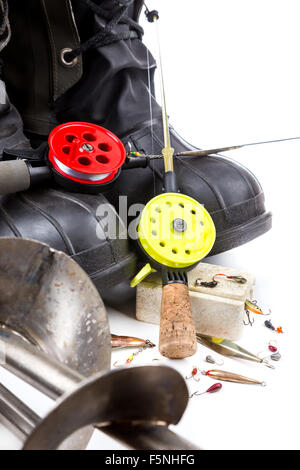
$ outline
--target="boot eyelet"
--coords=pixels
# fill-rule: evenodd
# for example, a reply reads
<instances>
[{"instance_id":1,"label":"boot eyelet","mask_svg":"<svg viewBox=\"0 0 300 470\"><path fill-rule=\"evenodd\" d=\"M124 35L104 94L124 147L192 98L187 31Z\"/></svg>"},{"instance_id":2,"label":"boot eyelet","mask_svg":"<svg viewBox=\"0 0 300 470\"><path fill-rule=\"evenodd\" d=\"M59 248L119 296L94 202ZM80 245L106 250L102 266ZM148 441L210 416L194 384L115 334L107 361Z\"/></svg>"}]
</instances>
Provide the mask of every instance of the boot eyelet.
<instances>
[{"instance_id":1,"label":"boot eyelet","mask_svg":"<svg viewBox=\"0 0 300 470\"><path fill-rule=\"evenodd\" d=\"M60 60L63 65L67 67L74 67L78 62L78 58L76 57L70 61L67 61L66 58L66 54L67 54L73 51L72 50L71 48L65 48L61 50L60 55Z\"/></svg>"}]
</instances>

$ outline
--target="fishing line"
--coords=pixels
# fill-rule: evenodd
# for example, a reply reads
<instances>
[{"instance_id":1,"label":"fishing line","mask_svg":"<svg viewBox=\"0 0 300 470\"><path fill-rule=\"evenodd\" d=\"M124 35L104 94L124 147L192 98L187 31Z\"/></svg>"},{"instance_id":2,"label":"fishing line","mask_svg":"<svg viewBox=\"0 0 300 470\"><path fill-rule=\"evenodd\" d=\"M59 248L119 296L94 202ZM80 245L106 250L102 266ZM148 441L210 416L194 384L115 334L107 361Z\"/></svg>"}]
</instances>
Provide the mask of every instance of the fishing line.
<instances>
[{"instance_id":1,"label":"fishing line","mask_svg":"<svg viewBox=\"0 0 300 470\"><path fill-rule=\"evenodd\" d=\"M150 49L146 48L147 54L147 67L148 83L149 103L150 118L151 140L151 145L152 155L154 152L154 143L153 122L153 114L152 101L151 84L150 65L149 50ZM155 171L153 167L151 167L153 176L153 185L154 197L156 193L156 182ZM155 166L155 162L153 162L154 167Z\"/></svg>"},{"instance_id":2,"label":"fishing line","mask_svg":"<svg viewBox=\"0 0 300 470\"><path fill-rule=\"evenodd\" d=\"M156 18L154 22L156 27L156 34L158 50L159 72L161 93L162 109L163 133L164 131L164 141L165 147L171 147L169 128L169 124L168 119L166 102L165 87L163 71L162 60L162 55L160 41L159 24Z\"/></svg>"}]
</instances>

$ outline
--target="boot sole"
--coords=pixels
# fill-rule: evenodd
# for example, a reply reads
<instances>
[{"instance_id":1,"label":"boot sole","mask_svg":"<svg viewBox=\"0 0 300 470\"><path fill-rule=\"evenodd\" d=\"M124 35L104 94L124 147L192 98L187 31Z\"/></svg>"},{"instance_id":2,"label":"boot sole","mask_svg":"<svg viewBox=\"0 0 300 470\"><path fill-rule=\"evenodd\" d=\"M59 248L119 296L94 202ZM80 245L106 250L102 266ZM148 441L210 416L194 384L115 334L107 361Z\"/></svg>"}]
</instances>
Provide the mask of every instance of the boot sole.
<instances>
[{"instance_id":1,"label":"boot sole","mask_svg":"<svg viewBox=\"0 0 300 470\"><path fill-rule=\"evenodd\" d=\"M217 234L216 242L209 256L211 256L225 252L242 245L247 243L252 240L262 235L268 231L272 228L272 214L273 213L269 212L250 220L249 222L245 224L239 225L227 231L222 232Z\"/></svg>"}]
</instances>

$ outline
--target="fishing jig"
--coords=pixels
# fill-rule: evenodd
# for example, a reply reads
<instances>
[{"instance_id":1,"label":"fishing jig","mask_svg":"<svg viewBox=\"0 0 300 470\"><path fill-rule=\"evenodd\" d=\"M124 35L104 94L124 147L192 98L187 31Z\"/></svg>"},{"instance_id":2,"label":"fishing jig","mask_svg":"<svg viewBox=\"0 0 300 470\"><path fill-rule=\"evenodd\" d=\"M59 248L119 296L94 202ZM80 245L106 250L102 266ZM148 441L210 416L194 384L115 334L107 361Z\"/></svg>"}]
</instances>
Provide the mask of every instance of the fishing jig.
<instances>
[{"instance_id":1,"label":"fishing jig","mask_svg":"<svg viewBox=\"0 0 300 470\"><path fill-rule=\"evenodd\" d=\"M270 357L272 360L277 362L278 361L281 359L281 354L279 352L275 352L277 353L271 355Z\"/></svg>"},{"instance_id":2,"label":"fishing jig","mask_svg":"<svg viewBox=\"0 0 300 470\"><path fill-rule=\"evenodd\" d=\"M225 339L215 338L207 336L201 335L197 333L197 341L201 344L222 355L228 357L232 358L236 358L258 363L263 363L268 367L274 369L274 366L269 363L266 359L263 359L256 355L248 351L235 343Z\"/></svg>"},{"instance_id":3,"label":"fishing jig","mask_svg":"<svg viewBox=\"0 0 300 470\"><path fill-rule=\"evenodd\" d=\"M210 377L214 379L230 382L245 384L255 384L263 386L267 385L265 384L267 383L263 382L237 374L220 370L210 370L208 371L201 371L202 374Z\"/></svg>"},{"instance_id":4,"label":"fishing jig","mask_svg":"<svg viewBox=\"0 0 300 470\"><path fill-rule=\"evenodd\" d=\"M279 361L281 359L281 355L278 350L277 346L274 344L277 344L276 341L270 341L268 345L268 348L270 352L272 352L273 353L269 356L271 360L275 361ZM267 357L263 358L267 360L269 358ZM258 354L258 355L259 356L261 353Z\"/></svg>"},{"instance_id":5,"label":"fishing jig","mask_svg":"<svg viewBox=\"0 0 300 470\"><path fill-rule=\"evenodd\" d=\"M268 345L268 349L272 352L274 353L278 352L277 343L273 341L272 342L270 341Z\"/></svg>"},{"instance_id":6,"label":"fishing jig","mask_svg":"<svg viewBox=\"0 0 300 470\"><path fill-rule=\"evenodd\" d=\"M275 331L275 328L272 324L270 320L266 320L264 323L267 328L272 330Z\"/></svg>"},{"instance_id":7,"label":"fishing jig","mask_svg":"<svg viewBox=\"0 0 300 470\"><path fill-rule=\"evenodd\" d=\"M268 360L269 358L273 361L277 362L281 359L281 355L278 351L277 348L275 348L276 350L277 351L269 356L263 358L264 360ZM261 354L260 352L259 354Z\"/></svg>"},{"instance_id":8,"label":"fishing jig","mask_svg":"<svg viewBox=\"0 0 300 470\"><path fill-rule=\"evenodd\" d=\"M185 377L187 381L188 380L192 378L196 381L199 382L200 380L200 378L197 379L196 377L199 371L198 372L198 367L197 369L196 367L192 369L191 376L187 377L187 376Z\"/></svg>"},{"instance_id":9,"label":"fishing jig","mask_svg":"<svg viewBox=\"0 0 300 470\"><path fill-rule=\"evenodd\" d=\"M216 361L211 355L207 355L205 359L205 361L211 364L215 364L219 366L222 366L224 363L223 359L221 362Z\"/></svg>"},{"instance_id":10,"label":"fishing jig","mask_svg":"<svg viewBox=\"0 0 300 470\"><path fill-rule=\"evenodd\" d=\"M221 277L225 278L225 279L239 284L243 284L247 283L247 279L241 276L229 275L224 274L220 273L219 274L215 274L213 277L213 281L216 281L215 277Z\"/></svg>"},{"instance_id":11,"label":"fishing jig","mask_svg":"<svg viewBox=\"0 0 300 470\"><path fill-rule=\"evenodd\" d=\"M197 287L202 287L213 288L217 286L218 284L218 282L216 281L202 281L199 277L197 280L196 278L195 285Z\"/></svg>"},{"instance_id":12,"label":"fishing jig","mask_svg":"<svg viewBox=\"0 0 300 470\"><path fill-rule=\"evenodd\" d=\"M126 365L131 364L135 357L145 351L146 349L154 347L155 345L148 340L147 339L143 345L139 347L138 351L131 354L127 359L125 363ZM118 361L115 361L113 364L114 367L118 367ZM138 338L133 338L136 339ZM130 347L132 347L131 345Z\"/></svg>"},{"instance_id":13,"label":"fishing jig","mask_svg":"<svg viewBox=\"0 0 300 470\"><path fill-rule=\"evenodd\" d=\"M218 282L215 278L219 276L221 277L222 276L227 280L240 284L245 284L247 281L247 279L243 277L239 276L231 276L220 273L221 274L215 274L213 277L212 281L203 281L199 278L196 279L195 284L198 287L202 287L213 288L217 286Z\"/></svg>"},{"instance_id":14,"label":"fishing jig","mask_svg":"<svg viewBox=\"0 0 300 470\"><path fill-rule=\"evenodd\" d=\"M195 391L190 397L191 399L194 396L199 396L203 395L207 393L212 394L210 393L215 393L221 390L222 388L222 384L220 383L216 383L213 385L204 392Z\"/></svg>"},{"instance_id":15,"label":"fishing jig","mask_svg":"<svg viewBox=\"0 0 300 470\"><path fill-rule=\"evenodd\" d=\"M282 328L281 326L276 328L275 328L271 322L272 321L266 320L264 323L267 328L272 330L273 331L277 332L278 334L282 334L283 332Z\"/></svg>"}]
</instances>

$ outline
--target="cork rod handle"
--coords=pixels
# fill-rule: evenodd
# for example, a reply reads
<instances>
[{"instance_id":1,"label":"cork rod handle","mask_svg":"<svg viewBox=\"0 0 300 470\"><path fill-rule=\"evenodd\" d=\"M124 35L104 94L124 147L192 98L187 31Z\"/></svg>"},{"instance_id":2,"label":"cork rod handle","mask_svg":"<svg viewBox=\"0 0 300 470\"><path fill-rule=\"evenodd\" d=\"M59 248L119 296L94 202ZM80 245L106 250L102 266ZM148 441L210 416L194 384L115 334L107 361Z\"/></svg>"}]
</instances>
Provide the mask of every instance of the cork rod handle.
<instances>
[{"instance_id":1,"label":"cork rod handle","mask_svg":"<svg viewBox=\"0 0 300 470\"><path fill-rule=\"evenodd\" d=\"M192 356L197 350L196 334L188 286L182 283L174 283L163 286L162 297L160 328L159 350L162 355L169 358L180 359Z\"/></svg>"}]
</instances>

